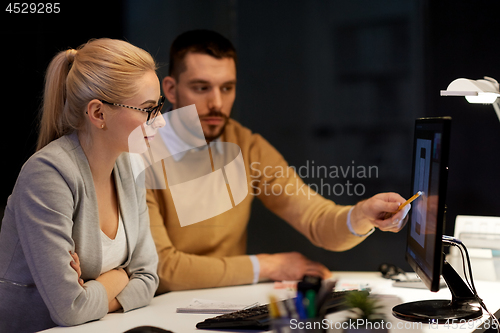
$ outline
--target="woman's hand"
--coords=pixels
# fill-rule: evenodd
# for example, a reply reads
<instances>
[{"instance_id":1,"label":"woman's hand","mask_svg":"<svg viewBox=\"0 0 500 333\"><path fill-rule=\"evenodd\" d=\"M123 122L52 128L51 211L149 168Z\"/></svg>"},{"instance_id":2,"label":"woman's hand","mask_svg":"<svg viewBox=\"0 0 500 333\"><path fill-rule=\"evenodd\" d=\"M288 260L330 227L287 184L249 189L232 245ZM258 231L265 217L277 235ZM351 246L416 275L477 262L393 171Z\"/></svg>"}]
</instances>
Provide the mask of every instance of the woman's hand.
<instances>
[{"instance_id":1,"label":"woman's hand","mask_svg":"<svg viewBox=\"0 0 500 333\"><path fill-rule=\"evenodd\" d=\"M76 252L73 254L74 253L69 252L73 259L74 260L70 262L70 266L75 270L78 276L78 283L83 287L84 282L83 279L79 278L81 277L81 271L79 258Z\"/></svg>"},{"instance_id":2,"label":"woman's hand","mask_svg":"<svg viewBox=\"0 0 500 333\"><path fill-rule=\"evenodd\" d=\"M122 268L116 268L102 274L95 280L99 282L105 287L107 293L108 299L108 311L111 312L115 311L121 308L120 303L116 300L116 296L126 287L129 281L129 277L126 271Z\"/></svg>"},{"instance_id":3,"label":"woman's hand","mask_svg":"<svg viewBox=\"0 0 500 333\"><path fill-rule=\"evenodd\" d=\"M116 299L116 295L118 295L125 287L128 284L129 280L128 274L126 272L123 268L117 268L102 274L96 280L103 284L107 292L108 300L109 312L116 311L122 307ZM71 267L75 270L78 275L78 281L81 286L83 286L84 282L80 277L81 273L80 263L78 255L70 252L71 257L72 255L73 261L69 263Z\"/></svg>"}]
</instances>

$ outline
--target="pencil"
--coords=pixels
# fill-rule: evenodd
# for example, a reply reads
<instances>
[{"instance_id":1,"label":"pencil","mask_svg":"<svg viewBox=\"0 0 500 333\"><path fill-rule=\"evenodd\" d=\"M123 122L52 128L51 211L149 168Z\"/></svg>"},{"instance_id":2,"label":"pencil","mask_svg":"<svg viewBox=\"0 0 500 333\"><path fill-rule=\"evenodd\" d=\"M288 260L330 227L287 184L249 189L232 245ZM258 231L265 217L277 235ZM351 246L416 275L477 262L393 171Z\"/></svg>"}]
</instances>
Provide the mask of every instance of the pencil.
<instances>
[{"instance_id":1,"label":"pencil","mask_svg":"<svg viewBox=\"0 0 500 333\"><path fill-rule=\"evenodd\" d=\"M406 201L406 202L399 206L395 213L399 212L402 208L412 202L416 199L421 195L423 194L423 191L418 191L418 192Z\"/></svg>"}]
</instances>

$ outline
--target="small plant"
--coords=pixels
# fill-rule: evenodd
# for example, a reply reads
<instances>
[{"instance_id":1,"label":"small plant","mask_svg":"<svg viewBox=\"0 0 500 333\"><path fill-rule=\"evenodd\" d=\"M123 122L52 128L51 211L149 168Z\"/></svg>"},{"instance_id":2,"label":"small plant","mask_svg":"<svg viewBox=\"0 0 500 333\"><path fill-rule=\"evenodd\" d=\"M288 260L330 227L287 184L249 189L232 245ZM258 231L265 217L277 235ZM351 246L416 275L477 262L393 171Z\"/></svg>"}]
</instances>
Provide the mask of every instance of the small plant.
<instances>
[{"instance_id":1,"label":"small plant","mask_svg":"<svg viewBox=\"0 0 500 333\"><path fill-rule=\"evenodd\" d=\"M383 313L379 311L384 306L377 304L377 299L373 297L370 297L368 291L352 291L346 295L345 303L350 309L348 310L356 316L352 318L349 318L349 320L354 320L361 319L365 322L379 322L383 321L385 317Z\"/></svg>"}]
</instances>

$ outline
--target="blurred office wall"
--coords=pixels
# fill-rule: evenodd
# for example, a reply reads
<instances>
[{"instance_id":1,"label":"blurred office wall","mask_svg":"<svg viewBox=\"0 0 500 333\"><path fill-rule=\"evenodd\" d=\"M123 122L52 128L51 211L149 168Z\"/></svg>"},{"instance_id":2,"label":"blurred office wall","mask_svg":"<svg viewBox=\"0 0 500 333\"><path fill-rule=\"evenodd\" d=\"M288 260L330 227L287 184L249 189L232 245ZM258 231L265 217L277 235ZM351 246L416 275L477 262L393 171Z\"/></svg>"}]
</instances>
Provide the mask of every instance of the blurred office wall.
<instances>
[{"instance_id":1,"label":"blurred office wall","mask_svg":"<svg viewBox=\"0 0 500 333\"><path fill-rule=\"evenodd\" d=\"M20 170L22 166L35 151L38 132L39 111L42 103L44 77L48 64L57 52L71 48L75 48L93 38L124 38L123 31L123 1L117 0L106 1L70 2L60 3L60 13L29 13L29 6L26 13L7 12L7 2L0 9L0 32L3 88L2 89L2 129L0 133L1 146L2 175L0 179L0 216L3 216L4 210L8 197L11 193ZM21 12L21 3L17 3ZM41 8L41 2L37 8Z\"/></svg>"},{"instance_id":2,"label":"blurred office wall","mask_svg":"<svg viewBox=\"0 0 500 333\"><path fill-rule=\"evenodd\" d=\"M91 37L107 37L123 38L149 51L160 64L159 77L167 75L169 45L177 35L187 30L202 28L217 30L235 43L239 55L237 97L233 111L233 117L265 138L278 149L292 166L310 171L303 179L338 204L352 204L383 191L395 191L409 198L414 118L424 116L451 115L453 119L447 233L453 233L452 225L457 214L500 215L498 204L500 180L494 169L499 162L500 123L491 107L469 105L461 98L440 98L438 93L457 77L481 78L485 74L500 79L499 69L496 63L499 48L491 38L495 29L495 1L441 0L270 1L226 0L183 0L153 1L123 0L85 10L76 6L61 17L14 20L12 25L3 24L2 33L7 40L9 60L14 64L7 77L14 81L8 91L16 100L7 104L8 123L20 133L13 139L4 132L1 150L14 158L2 187L2 206L10 193L20 166L33 151L36 136L35 115L40 101L44 70L56 50L78 45ZM297 250L335 270L375 270L381 262L391 262L409 270L404 258L406 229L398 234L377 232L356 248L343 253L333 253L314 247L302 236L267 210L256 199L249 228L249 253L274 252ZM312 175L313 168L373 168L378 171L363 179L356 174L338 178ZM10 111L22 107L23 123L18 126L19 114ZM347 180L351 185L349 196Z\"/></svg>"},{"instance_id":3,"label":"blurred office wall","mask_svg":"<svg viewBox=\"0 0 500 333\"><path fill-rule=\"evenodd\" d=\"M452 115L452 130L447 204L448 208L446 233L452 235L456 215L500 216L500 177L498 172L500 163L500 122L491 105L469 104L461 97L439 97L439 91L447 88L448 84L457 78L480 79L487 75L500 81L500 45L495 35L497 18L496 14L500 8L500 2L487 0L475 1L429 1L429 17L426 25L427 33L425 95L426 100L425 115Z\"/></svg>"}]
</instances>

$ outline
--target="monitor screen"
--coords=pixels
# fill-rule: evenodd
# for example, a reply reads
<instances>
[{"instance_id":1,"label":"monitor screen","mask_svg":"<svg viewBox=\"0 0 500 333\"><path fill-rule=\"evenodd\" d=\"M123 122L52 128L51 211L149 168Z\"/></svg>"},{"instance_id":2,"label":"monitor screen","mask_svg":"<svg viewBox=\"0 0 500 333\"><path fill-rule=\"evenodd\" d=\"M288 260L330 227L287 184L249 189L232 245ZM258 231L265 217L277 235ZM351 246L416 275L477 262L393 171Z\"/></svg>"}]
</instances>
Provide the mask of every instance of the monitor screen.
<instances>
[{"instance_id":1,"label":"monitor screen","mask_svg":"<svg viewBox=\"0 0 500 333\"><path fill-rule=\"evenodd\" d=\"M424 118L416 120L413 152L412 193L423 192L413 203L408 227L406 259L417 274L431 291L438 291L441 274L452 294L452 300L425 300L400 304L393 308L393 316L404 320L439 323L445 323L449 320L464 320L482 317L482 309L476 305L477 298L454 269L443 259L443 234L445 222L445 200L447 188L448 158L450 142L450 133L451 117L442 117L438 118Z\"/></svg>"},{"instance_id":2,"label":"monitor screen","mask_svg":"<svg viewBox=\"0 0 500 333\"><path fill-rule=\"evenodd\" d=\"M438 291L441 271L442 257L442 238L444 226L445 200L447 184L448 156L451 118L447 117L440 118L422 118L416 120L414 144L412 180L412 194L422 191L422 195L413 202L410 216L407 240L406 259L431 291Z\"/></svg>"}]
</instances>

